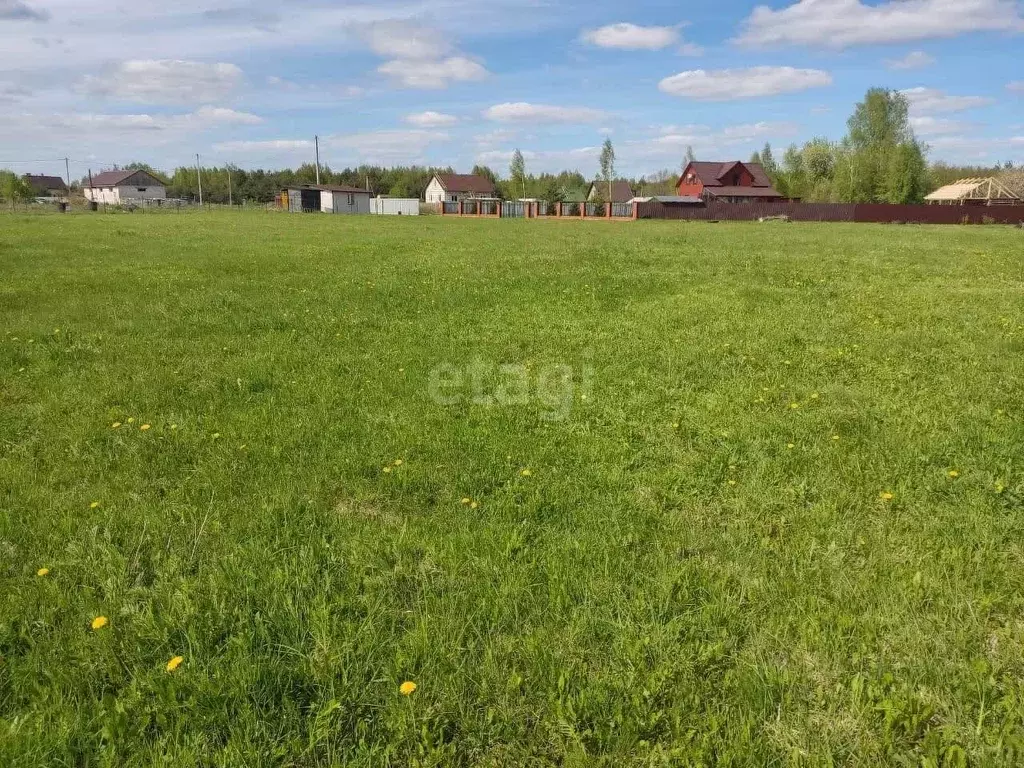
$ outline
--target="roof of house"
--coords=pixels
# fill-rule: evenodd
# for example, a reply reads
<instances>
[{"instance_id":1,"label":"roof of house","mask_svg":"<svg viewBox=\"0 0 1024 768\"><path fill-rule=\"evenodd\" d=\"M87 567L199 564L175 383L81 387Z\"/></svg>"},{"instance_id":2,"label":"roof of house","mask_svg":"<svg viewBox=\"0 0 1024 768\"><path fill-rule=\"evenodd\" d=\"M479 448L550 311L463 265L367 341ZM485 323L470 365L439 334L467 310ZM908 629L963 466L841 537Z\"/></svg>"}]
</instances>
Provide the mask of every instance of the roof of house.
<instances>
[{"instance_id":1,"label":"roof of house","mask_svg":"<svg viewBox=\"0 0 1024 768\"><path fill-rule=\"evenodd\" d=\"M925 200L935 201L973 199L1004 199L1017 200L1018 196L993 177L985 177L983 178L964 178L942 187L925 196Z\"/></svg>"},{"instance_id":2,"label":"roof of house","mask_svg":"<svg viewBox=\"0 0 1024 768\"><path fill-rule=\"evenodd\" d=\"M345 185L327 185L307 184L304 183L288 185L283 189L304 189L335 192L369 194L368 190L361 188Z\"/></svg>"},{"instance_id":3,"label":"roof of house","mask_svg":"<svg viewBox=\"0 0 1024 768\"><path fill-rule=\"evenodd\" d=\"M611 199L605 202L613 202L617 203L630 201L634 196L632 189L628 181L622 180L617 180L612 182L611 187ZM604 199L608 190L608 183L603 181L596 181L591 184L590 190L597 186L597 192Z\"/></svg>"},{"instance_id":4,"label":"roof of house","mask_svg":"<svg viewBox=\"0 0 1024 768\"><path fill-rule=\"evenodd\" d=\"M154 176L144 169L125 169L119 170L105 171L92 176L91 181L93 187L112 187L120 185L131 177L137 174L144 174L153 180L158 185L164 186L164 182Z\"/></svg>"},{"instance_id":5,"label":"roof of house","mask_svg":"<svg viewBox=\"0 0 1024 768\"><path fill-rule=\"evenodd\" d=\"M781 193L770 186L766 187L760 186L719 186L715 187L706 187L706 192L714 196L759 197L782 197Z\"/></svg>"},{"instance_id":6,"label":"roof of house","mask_svg":"<svg viewBox=\"0 0 1024 768\"><path fill-rule=\"evenodd\" d=\"M494 184L487 177L469 174L434 174L444 189L450 193L463 193L494 194Z\"/></svg>"},{"instance_id":7,"label":"roof of house","mask_svg":"<svg viewBox=\"0 0 1024 768\"><path fill-rule=\"evenodd\" d=\"M679 179L680 183L687 170L694 172L700 182L706 187L714 187L723 186L721 179L737 165L741 165L749 171L753 177L753 187L772 187L772 182L760 164L755 162L730 161L726 162L702 161L692 161L685 169Z\"/></svg>"},{"instance_id":8,"label":"roof of house","mask_svg":"<svg viewBox=\"0 0 1024 768\"><path fill-rule=\"evenodd\" d=\"M24 174L23 179L32 189L35 194L44 193L55 190L64 192L68 190L64 180L60 176L55 176Z\"/></svg>"},{"instance_id":9,"label":"roof of house","mask_svg":"<svg viewBox=\"0 0 1024 768\"><path fill-rule=\"evenodd\" d=\"M562 198L563 202L575 203L584 202L587 197L587 191L582 189L573 187L574 188L562 188Z\"/></svg>"}]
</instances>

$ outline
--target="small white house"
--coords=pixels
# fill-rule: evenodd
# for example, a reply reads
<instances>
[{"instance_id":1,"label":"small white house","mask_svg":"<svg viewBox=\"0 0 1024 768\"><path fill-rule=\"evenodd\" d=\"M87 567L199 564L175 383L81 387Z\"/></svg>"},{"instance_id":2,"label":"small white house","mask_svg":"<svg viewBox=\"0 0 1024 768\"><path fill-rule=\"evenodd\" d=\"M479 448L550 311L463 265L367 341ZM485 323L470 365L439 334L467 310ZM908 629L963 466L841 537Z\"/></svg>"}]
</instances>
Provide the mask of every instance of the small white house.
<instances>
[{"instance_id":1,"label":"small white house","mask_svg":"<svg viewBox=\"0 0 1024 768\"><path fill-rule=\"evenodd\" d=\"M455 202L468 199L493 199L495 195L494 184L487 178L482 176L458 174L435 174L428 185L425 192L425 202L430 203Z\"/></svg>"},{"instance_id":2,"label":"small white house","mask_svg":"<svg viewBox=\"0 0 1024 768\"><path fill-rule=\"evenodd\" d=\"M146 200L166 200L166 188L160 180L145 170L117 170L103 172L93 176L90 183L86 185L83 191L87 200L99 203L118 205Z\"/></svg>"}]
</instances>

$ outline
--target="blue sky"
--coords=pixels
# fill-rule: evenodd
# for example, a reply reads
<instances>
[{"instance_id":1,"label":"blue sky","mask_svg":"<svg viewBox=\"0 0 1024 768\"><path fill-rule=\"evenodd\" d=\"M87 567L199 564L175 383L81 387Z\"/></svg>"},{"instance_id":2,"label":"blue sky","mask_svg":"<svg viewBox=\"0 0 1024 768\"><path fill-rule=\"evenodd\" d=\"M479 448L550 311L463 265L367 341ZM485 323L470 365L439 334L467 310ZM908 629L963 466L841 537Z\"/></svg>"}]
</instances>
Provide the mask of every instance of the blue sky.
<instances>
[{"instance_id":1,"label":"blue sky","mask_svg":"<svg viewBox=\"0 0 1024 768\"><path fill-rule=\"evenodd\" d=\"M772 2L602 2L598 0L386 0L349 2L257 0L93 0L0 0L0 110L0 165L33 172L63 173L62 156L72 157L72 177L139 159L164 169L193 162L197 151L206 166L231 162L244 167L287 167L312 159L312 135L321 135L321 162L336 168L365 162L451 165L462 171L481 161L505 175L512 150L521 148L531 171L577 168L590 177L596 172L598 148L606 136L615 143L620 173L637 176L679 166L688 144L704 159L744 158L769 140L776 149L820 135L839 140L854 104L871 85L905 90L911 100L913 125L934 159L964 162L1024 161L1024 4L1015 0L776 0Z\"/></svg>"}]
</instances>

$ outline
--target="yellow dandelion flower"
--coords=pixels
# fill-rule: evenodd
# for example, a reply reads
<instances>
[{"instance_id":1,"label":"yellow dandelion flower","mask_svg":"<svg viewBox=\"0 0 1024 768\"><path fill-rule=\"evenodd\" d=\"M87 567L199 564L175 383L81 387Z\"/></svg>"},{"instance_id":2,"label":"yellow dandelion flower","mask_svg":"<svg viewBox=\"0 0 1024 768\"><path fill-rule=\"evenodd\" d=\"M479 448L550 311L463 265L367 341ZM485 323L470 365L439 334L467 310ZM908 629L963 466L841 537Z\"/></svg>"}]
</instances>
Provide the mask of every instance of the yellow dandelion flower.
<instances>
[{"instance_id":1,"label":"yellow dandelion flower","mask_svg":"<svg viewBox=\"0 0 1024 768\"><path fill-rule=\"evenodd\" d=\"M91 509L95 509L99 507L100 506L100 502L98 501L94 501L90 503L90 507Z\"/></svg>"},{"instance_id":2,"label":"yellow dandelion flower","mask_svg":"<svg viewBox=\"0 0 1024 768\"><path fill-rule=\"evenodd\" d=\"M530 469L526 468L521 471L521 475L525 477L531 476L532 475L532 471Z\"/></svg>"},{"instance_id":3,"label":"yellow dandelion flower","mask_svg":"<svg viewBox=\"0 0 1024 768\"><path fill-rule=\"evenodd\" d=\"M879 498L884 501L888 501L894 499L894 494L888 491L880 492Z\"/></svg>"},{"instance_id":4,"label":"yellow dandelion flower","mask_svg":"<svg viewBox=\"0 0 1024 768\"><path fill-rule=\"evenodd\" d=\"M140 431L147 431L151 428L151 424L145 423L147 424L142 424L140 427Z\"/></svg>"},{"instance_id":5,"label":"yellow dandelion flower","mask_svg":"<svg viewBox=\"0 0 1024 768\"><path fill-rule=\"evenodd\" d=\"M954 469L948 472L948 477L952 478L956 479L955 478L959 477L960 473L958 470Z\"/></svg>"},{"instance_id":6,"label":"yellow dandelion flower","mask_svg":"<svg viewBox=\"0 0 1024 768\"><path fill-rule=\"evenodd\" d=\"M797 409L800 407L799 403L795 402L791 402L789 406L790 409Z\"/></svg>"},{"instance_id":7,"label":"yellow dandelion flower","mask_svg":"<svg viewBox=\"0 0 1024 768\"><path fill-rule=\"evenodd\" d=\"M400 686L399 690L402 695L406 696L410 696L417 688L417 683L410 681L404 681Z\"/></svg>"},{"instance_id":8,"label":"yellow dandelion flower","mask_svg":"<svg viewBox=\"0 0 1024 768\"><path fill-rule=\"evenodd\" d=\"M840 440L840 435L836 434L834 435L833 435L831 439L834 441L836 441Z\"/></svg>"},{"instance_id":9,"label":"yellow dandelion flower","mask_svg":"<svg viewBox=\"0 0 1024 768\"><path fill-rule=\"evenodd\" d=\"M388 466L386 466L382 468L382 472L385 473L389 473L392 471L392 467Z\"/></svg>"},{"instance_id":10,"label":"yellow dandelion flower","mask_svg":"<svg viewBox=\"0 0 1024 768\"><path fill-rule=\"evenodd\" d=\"M472 500L468 497L463 497L461 500L461 504L466 505L470 504Z\"/></svg>"},{"instance_id":11,"label":"yellow dandelion flower","mask_svg":"<svg viewBox=\"0 0 1024 768\"><path fill-rule=\"evenodd\" d=\"M108 621L107 617L101 615L94 618L91 623L91 627L95 632L107 626L109 622Z\"/></svg>"},{"instance_id":12,"label":"yellow dandelion flower","mask_svg":"<svg viewBox=\"0 0 1024 768\"><path fill-rule=\"evenodd\" d=\"M813 399L818 399L819 395L817 392L814 392L809 396Z\"/></svg>"},{"instance_id":13,"label":"yellow dandelion flower","mask_svg":"<svg viewBox=\"0 0 1024 768\"><path fill-rule=\"evenodd\" d=\"M476 501L472 501L469 505L471 509L475 509L478 508L478 502Z\"/></svg>"},{"instance_id":14,"label":"yellow dandelion flower","mask_svg":"<svg viewBox=\"0 0 1024 768\"><path fill-rule=\"evenodd\" d=\"M394 466L398 467L403 465L403 460L401 459L396 459L394 462Z\"/></svg>"},{"instance_id":15,"label":"yellow dandelion flower","mask_svg":"<svg viewBox=\"0 0 1024 768\"><path fill-rule=\"evenodd\" d=\"M176 430L178 427L178 425L176 424L171 424L170 427L171 430Z\"/></svg>"},{"instance_id":16,"label":"yellow dandelion flower","mask_svg":"<svg viewBox=\"0 0 1024 768\"><path fill-rule=\"evenodd\" d=\"M730 479L727 481L728 485L732 486L736 485L736 480L734 479Z\"/></svg>"},{"instance_id":17,"label":"yellow dandelion flower","mask_svg":"<svg viewBox=\"0 0 1024 768\"><path fill-rule=\"evenodd\" d=\"M676 422L672 424L672 426L674 429L678 429L679 428L679 424L680 423Z\"/></svg>"},{"instance_id":18,"label":"yellow dandelion flower","mask_svg":"<svg viewBox=\"0 0 1024 768\"><path fill-rule=\"evenodd\" d=\"M122 422L115 422L110 426L114 429L120 428L122 426Z\"/></svg>"},{"instance_id":19,"label":"yellow dandelion flower","mask_svg":"<svg viewBox=\"0 0 1024 768\"><path fill-rule=\"evenodd\" d=\"M176 670L181 664L184 660L182 656L175 656L167 662L166 667L166 671L170 673Z\"/></svg>"},{"instance_id":20,"label":"yellow dandelion flower","mask_svg":"<svg viewBox=\"0 0 1024 768\"><path fill-rule=\"evenodd\" d=\"M217 432L212 434L212 439L220 439L221 436L219 432Z\"/></svg>"},{"instance_id":21,"label":"yellow dandelion flower","mask_svg":"<svg viewBox=\"0 0 1024 768\"><path fill-rule=\"evenodd\" d=\"M787 445L787 449L793 449L795 448L795 444L793 443L788 443Z\"/></svg>"},{"instance_id":22,"label":"yellow dandelion flower","mask_svg":"<svg viewBox=\"0 0 1024 768\"><path fill-rule=\"evenodd\" d=\"M127 419L127 423L129 424L133 424L135 420L134 417L130 417Z\"/></svg>"},{"instance_id":23,"label":"yellow dandelion flower","mask_svg":"<svg viewBox=\"0 0 1024 768\"><path fill-rule=\"evenodd\" d=\"M50 572L49 568L43 567L37 570L37 577L43 577L47 576Z\"/></svg>"},{"instance_id":24,"label":"yellow dandelion flower","mask_svg":"<svg viewBox=\"0 0 1024 768\"><path fill-rule=\"evenodd\" d=\"M1005 489L1005 485L1001 482L996 482L994 486L995 491L997 494L1002 493Z\"/></svg>"}]
</instances>

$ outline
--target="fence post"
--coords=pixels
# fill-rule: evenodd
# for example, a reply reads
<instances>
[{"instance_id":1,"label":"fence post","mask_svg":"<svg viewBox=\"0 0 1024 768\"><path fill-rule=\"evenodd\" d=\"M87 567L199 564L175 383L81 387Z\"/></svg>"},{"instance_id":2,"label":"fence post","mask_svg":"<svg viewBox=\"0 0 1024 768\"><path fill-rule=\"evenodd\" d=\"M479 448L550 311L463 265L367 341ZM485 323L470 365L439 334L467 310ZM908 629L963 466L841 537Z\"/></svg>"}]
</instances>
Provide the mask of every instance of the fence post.
<instances>
[{"instance_id":1,"label":"fence post","mask_svg":"<svg viewBox=\"0 0 1024 768\"><path fill-rule=\"evenodd\" d=\"M605 217L611 219L612 202L605 202Z\"/></svg>"},{"instance_id":2,"label":"fence post","mask_svg":"<svg viewBox=\"0 0 1024 768\"><path fill-rule=\"evenodd\" d=\"M582 219L586 217L586 206L588 202L584 201L579 204L580 218Z\"/></svg>"},{"instance_id":3,"label":"fence post","mask_svg":"<svg viewBox=\"0 0 1024 768\"><path fill-rule=\"evenodd\" d=\"M458 202L458 215L461 217L464 213L464 204L461 198Z\"/></svg>"},{"instance_id":4,"label":"fence post","mask_svg":"<svg viewBox=\"0 0 1024 768\"><path fill-rule=\"evenodd\" d=\"M632 219L637 221L638 217L638 207L639 203L635 201L632 204Z\"/></svg>"},{"instance_id":5,"label":"fence post","mask_svg":"<svg viewBox=\"0 0 1024 768\"><path fill-rule=\"evenodd\" d=\"M561 201L557 201L555 204L556 217L560 218L562 215L562 208L563 204Z\"/></svg>"}]
</instances>

